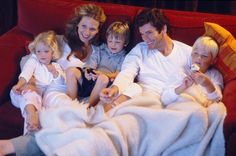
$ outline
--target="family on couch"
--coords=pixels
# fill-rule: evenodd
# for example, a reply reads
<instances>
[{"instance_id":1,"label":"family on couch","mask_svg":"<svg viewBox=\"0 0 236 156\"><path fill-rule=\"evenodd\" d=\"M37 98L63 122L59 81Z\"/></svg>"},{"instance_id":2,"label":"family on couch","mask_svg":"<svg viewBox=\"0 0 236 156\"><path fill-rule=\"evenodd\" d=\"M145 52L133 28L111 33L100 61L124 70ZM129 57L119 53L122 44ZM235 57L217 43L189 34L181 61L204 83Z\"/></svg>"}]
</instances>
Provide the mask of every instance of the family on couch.
<instances>
[{"instance_id":1,"label":"family on couch","mask_svg":"<svg viewBox=\"0 0 236 156\"><path fill-rule=\"evenodd\" d=\"M104 107L104 112L108 113L123 106L124 101L129 106L127 102L138 97L153 99L159 103L171 99L172 101L165 105L159 105L159 113L165 113L166 108L172 111L178 111L187 113L190 124L199 118L199 110L204 117L208 114L217 116L218 121L216 123L213 118L208 121L202 120L206 124L211 122L216 124L213 130L208 134L208 126L201 128L203 129L195 139L188 142L191 145L200 142L199 146L193 146L194 150L190 148L192 152L203 155L207 154L211 155L215 152L219 155L224 155L224 139L217 145L212 145L209 150L203 145L207 146L214 135L218 134L217 138L222 138L223 132L218 129L222 129L222 122L226 113L224 105L220 102L222 95L221 90L223 86L223 78L217 70L210 68L218 52L218 45L212 38L203 36L196 41L193 48L181 42L171 39L168 33L168 20L164 14L159 10L155 8L151 9L144 9L136 18L136 24L144 42L138 43L125 57L121 69L118 67L111 72L117 73L111 87L106 88L110 77L107 73L98 70L90 71L83 69L84 65L89 61L91 56L96 53L97 48L96 44L101 26L105 21L106 17L102 9L95 5L88 4L82 6L75 12L75 16L68 24L66 29L65 40L61 40L60 46L70 47L70 53L63 54L62 58L58 61L66 71L66 82L67 88L57 89L69 95L60 97L66 97L67 101L76 102L76 97L81 97L83 90L87 88L90 82L83 81L87 79L94 81L91 87L87 96L94 93L93 87L97 89L95 93L95 104L89 105L87 111L98 111L100 106ZM0 141L0 155L4 155L12 153L16 153L16 155L49 155L47 147L41 145L35 136L38 132L30 128L33 120L26 118L28 134L13 139ZM123 47L128 43L124 36L119 34L120 29L119 26L117 32L107 37L107 49L113 57L123 51ZM188 90L193 92L197 90L207 102L208 109L205 111L205 105L199 102L195 96L184 92ZM164 150L157 154L163 155L174 154L170 151ZM198 71L191 71L191 66L193 62L197 67ZM63 155L61 150L56 150L51 152L54 154ZM105 118L104 122L108 121L113 123L113 119ZM161 123L157 123L153 120L153 124L162 127ZM100 96L100 102L96 105L98 96ZM68 145L63 150L73 147ZM79 152L83 153L82 149L77 148ZM136 142L141 144L142 140L140 140ZM92 129L90 124L87 129ZM105 151L110 149L104 147ZM58 88L54 83L53 87ZM208 140L202 143L201 140ZM95 85L94 80L98 80ZM48 110L50 106L47 102ZM39 108L35 106L35 111ZM42 126L42 131L46 127ZM203 135L206 133L208 138ZM122 115L116 118L122 118ZM173 140L175 143L179 140ZM217 151L214 146L218 147ZM122 63L118 64L114 62L118 66ZM50 83L47 87L51 87ZM100 57L104 56L101 53ZM63 103L60 106L67 104ZM138 155L143 155L139 152ZM185 131L192 131L187 129Z\"/></svg>"}]
</instances>

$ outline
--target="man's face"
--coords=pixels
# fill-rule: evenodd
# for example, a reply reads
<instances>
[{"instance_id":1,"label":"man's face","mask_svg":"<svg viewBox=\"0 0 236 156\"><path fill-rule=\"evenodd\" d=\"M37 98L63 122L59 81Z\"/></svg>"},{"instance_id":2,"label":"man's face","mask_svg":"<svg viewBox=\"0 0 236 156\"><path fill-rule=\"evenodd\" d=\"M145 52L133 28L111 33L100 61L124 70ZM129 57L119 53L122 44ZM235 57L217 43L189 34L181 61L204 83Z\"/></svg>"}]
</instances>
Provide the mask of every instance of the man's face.
<instances>
[{"instance_id":1,"label":"man's face","mask_svg":"<svg viewBox=\"0 0 236 156\"><path fill-rule=\"evenodd\" d=\"M139 27L139 31L143 40L143 41L147 43L149 49L158 49L160 46L160 40L161 42L163 35L162 37L162 32L159 33L155 27L150 23L146 23L148 24L144 24L143 26Z\"/></svg>"}]
</instances>

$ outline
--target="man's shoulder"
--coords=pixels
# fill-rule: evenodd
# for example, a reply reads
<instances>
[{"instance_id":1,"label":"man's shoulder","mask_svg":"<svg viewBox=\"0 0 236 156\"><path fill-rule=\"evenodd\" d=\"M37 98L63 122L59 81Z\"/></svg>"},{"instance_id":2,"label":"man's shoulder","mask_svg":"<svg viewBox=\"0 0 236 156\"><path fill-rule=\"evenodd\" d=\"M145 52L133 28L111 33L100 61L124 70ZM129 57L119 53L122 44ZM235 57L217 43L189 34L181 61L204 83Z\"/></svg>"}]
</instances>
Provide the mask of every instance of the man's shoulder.
<instances>
[{"instance_id":1,"label":"man's shoulder","mask_svg":"<svg viewBox=\"0 0 236 156\"><path fill-rule=\"evenodd\" d=\"M181 47L191 48L191 46L187 44L180 41L174 40L173 39L173 43L176 45L183 46Z\"/></svg>"},{"instance_id":2,"label":"man's shoulder","mask_svg":"<svg viewBox=\"0 0 236 156\"><path fill-rule=\"evenodd\" d=\"M148 48L146 43L145 42L141 42L137 44L130 50L133 51L137 51L135 52L139 51L143 51L141 50L146 49Z\"/></svg>"}]
</instances>

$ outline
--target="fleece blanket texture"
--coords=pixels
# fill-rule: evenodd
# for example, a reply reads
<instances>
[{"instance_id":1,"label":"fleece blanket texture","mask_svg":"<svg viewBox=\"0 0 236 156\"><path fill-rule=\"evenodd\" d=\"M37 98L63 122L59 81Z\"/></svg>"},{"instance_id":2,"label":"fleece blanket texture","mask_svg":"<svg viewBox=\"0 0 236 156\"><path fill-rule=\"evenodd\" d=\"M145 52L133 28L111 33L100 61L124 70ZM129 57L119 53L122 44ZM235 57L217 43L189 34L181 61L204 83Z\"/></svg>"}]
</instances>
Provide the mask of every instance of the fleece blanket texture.
<instances>
[{"instance_id":1,"label":"fleece blanket texture","mask_svg":"<svg viewBox=\"0 0 236 156\"><path fill-rule=\"evenodd\" d=\"M39 146L46 155L50 156L54 155L63 156L153 156L181 156L185 155L200 156L223 156L225 151L224 147L223 122L226 114L226 110L223 103L214 103L207 107L204 107L196 102L188 100L182 100L172 104L164 108L159 101L153 98L138 97L127 101L115 107L107 113L104 113L103 106L99 104L94 108L87 110L88 103L81 103L67 99L55 102L55 107L45 109L40 113L40 117L42 128L36 135L36 140ZM59 106L56 108L57 102Z\"/></svg>"}]
</instances>

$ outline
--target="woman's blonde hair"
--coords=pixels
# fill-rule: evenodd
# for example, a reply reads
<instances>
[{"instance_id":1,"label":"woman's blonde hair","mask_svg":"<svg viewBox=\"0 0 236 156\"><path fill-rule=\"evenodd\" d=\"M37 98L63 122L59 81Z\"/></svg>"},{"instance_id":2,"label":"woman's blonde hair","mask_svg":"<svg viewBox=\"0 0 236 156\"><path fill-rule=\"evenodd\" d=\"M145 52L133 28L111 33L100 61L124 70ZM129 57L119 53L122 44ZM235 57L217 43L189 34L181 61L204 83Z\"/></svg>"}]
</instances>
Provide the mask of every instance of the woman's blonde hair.
<instances>
[{"instance_id":1,"label":"woman's blonde hair","mask_svg":"<svg viewBox=\"0 0 236 156\"><path fill-rule=\"evenodd\" d=\"M35 54L36 52L36 48L37 44L41 42L48 46L53 52L53 54L52 61L56 61L57 60L62 56L62 52L61 51L57 40L56 33L54 31L50 30L51 31L43 32L37 35L33 41L28 45L28 47L30 51L30 52Z\"/></svg>"},{"instance_id":2,"label":"woman's blonde hair","mask_svg":"<svg viewBox=\"0 0 236 156\"><path fill-rule=\"evenodd\" d=\"M193 45L193 50L197 48L198 47L199 47L203 48L206 52L210 52L212 56L212 60L216 60L215 59L217 56L219 49L218 43L212 38L208 36L202 36L198 38Z\"/></svg>"},{"instance_id":3,"label":"woman's blonde hair","mask_svg":"<svg viewBox=\"0 0 236 156\"><path fill-rule=\"evenodd\" d=\"M129 26L127 23L123 22L113 22L108 28L106 32L106 38L110 35L114 36L116 38L124 37L125 41L125 46L127 46L129 42L130 31Z\"/></svg>"}]
</instances>

